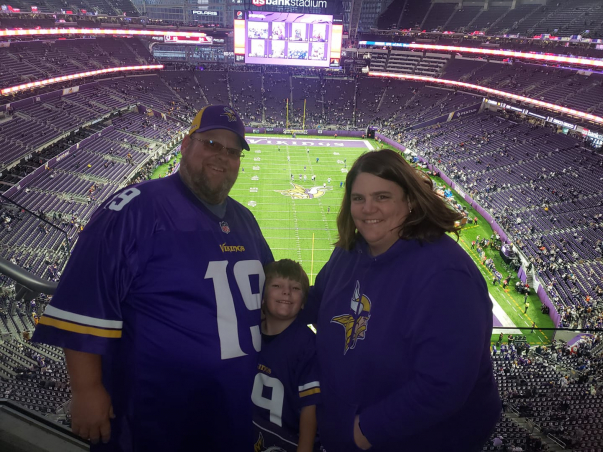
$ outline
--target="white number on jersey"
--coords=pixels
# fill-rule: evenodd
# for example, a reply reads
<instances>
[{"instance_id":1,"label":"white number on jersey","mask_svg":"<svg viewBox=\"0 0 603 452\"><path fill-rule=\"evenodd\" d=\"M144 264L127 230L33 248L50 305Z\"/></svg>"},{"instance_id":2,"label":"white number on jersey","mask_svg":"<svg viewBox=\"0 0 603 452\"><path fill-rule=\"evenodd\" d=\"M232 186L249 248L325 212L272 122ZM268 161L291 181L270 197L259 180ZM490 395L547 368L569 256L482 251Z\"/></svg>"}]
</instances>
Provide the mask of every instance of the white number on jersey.
<instances>
[{"instance_id":1,"label":"white number on jersey","mask_svg":"<svg viewBox=\"0 0 603 452\"><path fill-rule=\"evenodd\" d=\"M234 358L247 355L240 347L235 306L226 271L229 261L213 261L208 264L205 279L212 279L216 298L218 335L219 334L222 359ZM251 311L261 309L262 290L265 279L262 263L257 260L245 260L235 263L233 270L238 289L244 301L246 307ZM250 326L250 332L254 349L259 352L261 347L261 334L259 325ZM260 293L253 293L250 284L250 275L259 275Z\"/></svg>"},{"instance_id":2,"label":"white number on jersey","mask_svg":"<svg viewBox=\"0 0 603 452\"><path fill-rule=\"evenodd\" d=\"M280 380L266 375L262 373L257 373L255 379L252 394L252 400L255 405L270 411L270 421L278 426L282 427L282 415L284 400L284 387ZM272 398L269 399L262 396L264 386L272 388Z\"/></svg>"},{"instance_id":3,"label":"white number on jersey","mask_svg":"<svg viewBox=\"0 0 603 452\"><path fill-rule=\"evenodd\" d=\"M109 210L121 211L123 207L136 197L142 192L136 188L132 187L132 188L126 190L117 195L108 206Z\"/></svg>"}]
</instances>

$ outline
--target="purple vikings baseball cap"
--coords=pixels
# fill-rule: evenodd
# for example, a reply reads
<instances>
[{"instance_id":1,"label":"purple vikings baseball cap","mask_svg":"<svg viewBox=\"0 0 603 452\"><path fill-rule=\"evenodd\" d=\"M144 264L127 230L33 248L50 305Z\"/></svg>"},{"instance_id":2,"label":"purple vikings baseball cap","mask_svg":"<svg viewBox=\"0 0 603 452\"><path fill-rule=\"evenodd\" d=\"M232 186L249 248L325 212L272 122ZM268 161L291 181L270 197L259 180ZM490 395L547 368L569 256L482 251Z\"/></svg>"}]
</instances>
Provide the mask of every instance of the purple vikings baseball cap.
<instances>
[{"instance_id":1,"label":"purple vikings baseball cap","mask_svg":"<svg viewBox=\"0 0 603 452\"><path fill-rule=\"evenodd\" d=\"M216 129L223 129L228 130L236 134L240 139L242 148L246 150L250 149L248 144L245 139L245 128L243 123L239 116L231 107L224 105L211 105L205 107L198 112L193 121L189 131L189 135L196 132L204 132Z\"/></svg>"}]
</instances>

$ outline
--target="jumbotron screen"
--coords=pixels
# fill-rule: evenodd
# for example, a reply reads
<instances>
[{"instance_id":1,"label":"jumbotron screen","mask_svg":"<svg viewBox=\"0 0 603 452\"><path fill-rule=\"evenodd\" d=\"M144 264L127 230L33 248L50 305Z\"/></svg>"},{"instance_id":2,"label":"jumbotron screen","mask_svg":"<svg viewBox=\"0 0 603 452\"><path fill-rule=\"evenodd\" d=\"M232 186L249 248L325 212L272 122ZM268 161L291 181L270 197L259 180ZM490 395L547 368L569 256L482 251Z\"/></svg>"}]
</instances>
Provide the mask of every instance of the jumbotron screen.
<instances>
[{"instance_id":1,"label":"jumbotron screen","mask_svg":"<svg viewBox=\"0 0 603 452\"><path fill-rule=\"evenodd\" d=\"M257 64L269 64L314 67L328 67L334 65L339 65L343 29L342 25L334 24L332 15L245 11L245 20L235 20L235 54L244 55L244 63Z\"/></svg>"}]
</instances>

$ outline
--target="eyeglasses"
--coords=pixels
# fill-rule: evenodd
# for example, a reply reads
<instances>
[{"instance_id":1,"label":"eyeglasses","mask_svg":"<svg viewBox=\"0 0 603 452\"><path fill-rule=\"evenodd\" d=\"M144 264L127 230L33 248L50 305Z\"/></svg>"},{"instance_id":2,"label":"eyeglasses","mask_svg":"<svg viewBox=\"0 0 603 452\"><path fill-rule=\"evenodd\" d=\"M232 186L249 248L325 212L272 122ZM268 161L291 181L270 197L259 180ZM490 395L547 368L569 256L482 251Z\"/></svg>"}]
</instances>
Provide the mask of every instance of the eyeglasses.
<instances>
[{"instance_id":1,"label":"eyeglasses","mask_svg":"<svg viewBox=\"0 0 603 452\"><path fill-rule=\"evenodd\" d=\"M190 135L190 138L203 144L206 148L212 152L216 153L220 153L226 150L226 153L230 158L235 159L240 158L242 154L242 149L229 148L214 140L208 139L202 139L194 138L193 135Z\"/></svg>"}]
</instances>

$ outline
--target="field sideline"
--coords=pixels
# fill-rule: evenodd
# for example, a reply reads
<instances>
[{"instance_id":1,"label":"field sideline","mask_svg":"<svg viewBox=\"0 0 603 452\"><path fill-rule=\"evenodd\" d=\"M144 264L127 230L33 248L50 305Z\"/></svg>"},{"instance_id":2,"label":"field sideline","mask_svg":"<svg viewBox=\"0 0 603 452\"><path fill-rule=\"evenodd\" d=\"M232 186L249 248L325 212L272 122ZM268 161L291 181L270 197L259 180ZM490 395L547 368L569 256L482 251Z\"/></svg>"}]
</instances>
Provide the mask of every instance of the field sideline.
<instances>
[{"instance_id":1,"label":"field sideline","mask_svg":"<svg viewBox=\"0 0 603 452\"><path fill-rule=\"evenodd\" d=\"M252 135L247 137L251 151L244 154L238 179L231 192L232 197L246 206L253 212L276 259L291 258L300 262L312 280L328 260L337 237L336 218L343 195L343 184L348 169L360 154L374 148L379 148L379 144L373 140L302 136L295 139L282 136ZM490 226L455 192L455 198L468 208L473 216L478 216L478 226L470 225L463 229L459 243L471 256L487 281L492 299L495 305L495 323L527 329L522 331L531 343L549 343L551 334L540 330L530 331L533 321L539 327L554 327L550 318L540 312L540 302L537 296L531 295L529 311L524 314L523 297L515 293L513 287L517 277L513 279L507 290L503 290L499 285L492 286L492 275L481 263L475 251L470 249L471 242L477 235L489 237L492 233ZM487 256L493 258L497 268L503 275L507 274L498 252L487 250ZM163 176L167 170L167 163L154 171L153 178ZM515 329L504 333L518 333ZM438 178L436 183L446 185ZM317 176L315 182L311 181L313 175Z\"/></svg>"}]
</instances>

